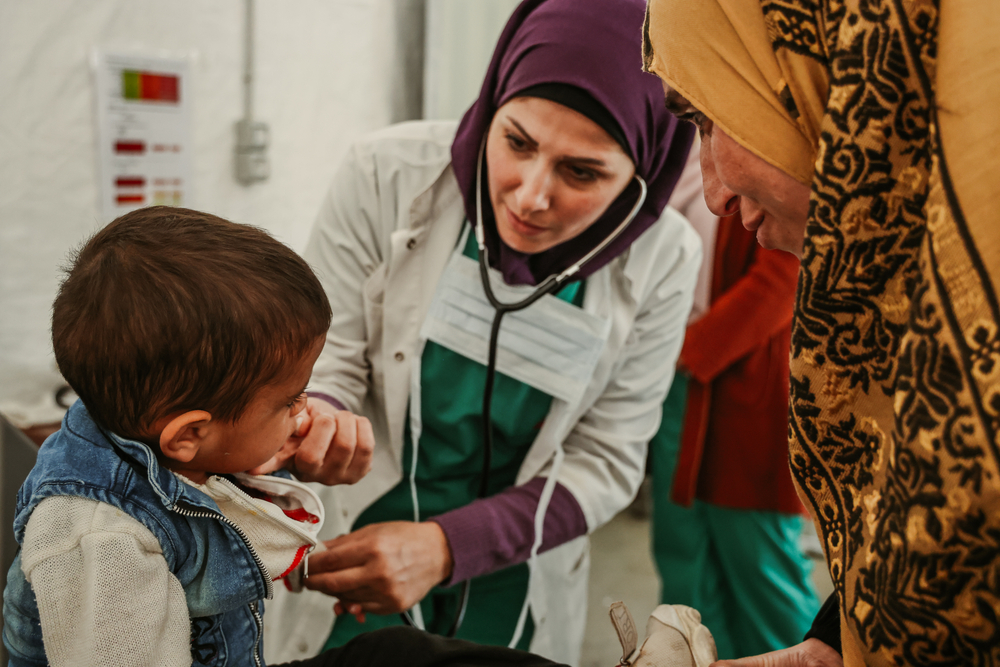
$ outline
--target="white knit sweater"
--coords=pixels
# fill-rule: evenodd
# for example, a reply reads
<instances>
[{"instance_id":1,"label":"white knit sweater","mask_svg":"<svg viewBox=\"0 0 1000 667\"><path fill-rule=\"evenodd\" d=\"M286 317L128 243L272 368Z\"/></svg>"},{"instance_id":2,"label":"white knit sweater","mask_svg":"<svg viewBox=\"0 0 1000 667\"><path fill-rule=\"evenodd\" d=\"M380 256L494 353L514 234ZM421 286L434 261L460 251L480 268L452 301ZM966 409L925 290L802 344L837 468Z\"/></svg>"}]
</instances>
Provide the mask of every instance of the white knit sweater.
<instances>
[{"instance_id":1,"label":"white knit sweater","mask_svg":"<svg viewBox=\"0 0 1000 667\"><path fill-rule=\"evenodd\" d=\"M156 537L138 521L114 506L82 497L56 496L44 499L32 513L26 527L21 554L22 569L35 594L39 612L46 655L52 667L75 665L142 666L155 664L169 667L190 665L190 622L183 587L170 571ZM242 528L273 579L285 574L300 557L303 546L313 547L323 518L323 506L309 488L297 482L275 478L240 476L240 482L268 493L278 505L250 497L226 480L214 476L204 485L197 485L178 475L181 480L207 493L219 506L222 514ZM286 517L282 509L301 507L319 521L298 522Z\"/></svg>"}]
</instances>

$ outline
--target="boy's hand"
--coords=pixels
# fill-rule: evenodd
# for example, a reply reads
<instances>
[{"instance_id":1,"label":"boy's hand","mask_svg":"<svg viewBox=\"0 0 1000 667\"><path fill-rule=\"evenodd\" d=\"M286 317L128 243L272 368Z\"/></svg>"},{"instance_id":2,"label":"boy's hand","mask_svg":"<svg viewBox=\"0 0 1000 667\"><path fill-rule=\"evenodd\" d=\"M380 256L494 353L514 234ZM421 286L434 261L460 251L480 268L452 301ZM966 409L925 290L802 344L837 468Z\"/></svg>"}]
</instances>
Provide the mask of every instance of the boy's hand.
<instances>
[{"instance_id":1,"label":"boy's hand","mask_svg":"<svg viewBox=\"0 0 1000 667\"><path fill-rule=\"evenodd\" d=\"M374 436L369 420L344 410L339 410L324 400L310 397L303 412L304 418L295 435L269 462L253 470L252 474L264 474L283 468L288 469L302 482L319 482L329 485L356 483L370 471L374 442Z\"/></svg>"},{"instance_id":2,"label":"boy's hand","mask_svg":"<svg viewBox=\"0 0 1000 667\"><path fill-rule=\"evenodd\" d=\"M375 443L371 424L367 418L355 415L347 410L339 410L324 400L309 397L306 408L308 424L303 424L300 431L304 437L295 455L294 465L288 468L301 480L308 482L320 482L328 485L356 483L371 470L371 461Z\"/></svg>"}]
</instances>

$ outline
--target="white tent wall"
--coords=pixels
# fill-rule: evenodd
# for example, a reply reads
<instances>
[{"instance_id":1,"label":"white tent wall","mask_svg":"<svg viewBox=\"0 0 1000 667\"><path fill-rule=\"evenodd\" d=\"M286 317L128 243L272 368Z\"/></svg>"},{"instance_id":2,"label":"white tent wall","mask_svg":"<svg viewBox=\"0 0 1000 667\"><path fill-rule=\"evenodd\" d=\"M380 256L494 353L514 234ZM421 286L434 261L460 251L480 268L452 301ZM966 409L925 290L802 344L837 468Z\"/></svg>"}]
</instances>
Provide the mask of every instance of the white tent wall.
<instances>
[{"instance_id":1,"label":"white tent wall","mask_svg":"<svg viewBox=\"0 0 1000 667\"><path fill-rule=\"evenodd\" d=\"M424 53L423 117L429 119L460 119L478 96L498 38L519 0L426 0L426 43Z\"/></svg>"},{"instance_id":2,"label":"white tent wall","mask_svg":"<svg viewBox=\"0 0 1000 667\"><path fill-rule=\"evenodd\" d=\"M192 53L191 85L194 192L192 206L233 220L264 227L297 250L301 250L328 183L348 143L364 132L420 114L424 0L256 0L254 118L270 124L270 179L248 187L238 184L233 176L234 124L242 115L244 1L235 0L0 0L0 409L23 421L44 421L51 413L52 391L62 382L54 366L49 339L50 307L68 251L105 222L99 209L94 84L89 57L94 47L176 55Z\"/></svg>"}]
</instances>

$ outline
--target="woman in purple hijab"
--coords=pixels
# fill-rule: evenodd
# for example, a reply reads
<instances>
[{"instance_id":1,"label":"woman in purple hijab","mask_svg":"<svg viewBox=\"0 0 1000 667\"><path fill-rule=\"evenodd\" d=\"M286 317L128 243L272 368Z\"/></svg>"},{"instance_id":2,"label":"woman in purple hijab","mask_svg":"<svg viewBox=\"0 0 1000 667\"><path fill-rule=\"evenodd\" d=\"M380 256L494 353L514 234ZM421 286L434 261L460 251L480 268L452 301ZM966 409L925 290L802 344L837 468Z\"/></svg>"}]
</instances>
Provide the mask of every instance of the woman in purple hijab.
<instances>
[{"instance_id":1,"label":"woman in purple hijab","mask_svg":"<svg viewBox=\"0 0 1000 667\"><path fill-rule=\"evenodd\" d=\"M654 434L682 340L700 259L700 243L681 216L665 208L694 137L666 111L659 81L641 71L642 0L527 0L515 10L498 43L479 97L460 122L408 122L376 133L353 145L324 203L306 253L328 292L335 316L311 382L309 409L313 416L347 410L370 419L376 444L371 474L354 486L327 489L328 526L341 522L324 551L310 557L307 587L339 598L332 634L329 598L311 594L268 616L285 620L267 641L299 649L275 654L287 660L343 643L360 632L401 623L400 611L430 631L484 643L517 646L571 664L578 660L586 613L587 535L630 503L643 476L647 440ZM584 264L571 282L501 321L490 420L493 443L487 458L482 415L493 308L483 292L474 226L481 221L492 289L502 302L515 302L598 247L634 213L623 232ZM323 431L332 444L350 435Z\"/></svg>"}]
</instances>

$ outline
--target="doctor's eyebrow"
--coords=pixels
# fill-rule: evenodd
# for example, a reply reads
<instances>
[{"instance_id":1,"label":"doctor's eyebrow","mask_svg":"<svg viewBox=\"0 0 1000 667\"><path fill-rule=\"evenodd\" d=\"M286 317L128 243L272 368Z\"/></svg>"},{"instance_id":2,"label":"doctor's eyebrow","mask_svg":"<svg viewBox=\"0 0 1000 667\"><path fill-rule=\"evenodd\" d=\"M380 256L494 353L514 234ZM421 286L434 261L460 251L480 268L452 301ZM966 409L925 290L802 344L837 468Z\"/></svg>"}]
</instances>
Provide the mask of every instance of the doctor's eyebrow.
<instances>
[{"instance_id":1,"label":"doctor's eyebrow","mask_svg":"<svg viewBox=\"0 0 1000 667\"><path fill-rule=\"evenodd\" d=\"M507 118L518 130L523 136L525 140L533 146L538 147L538 142L513 118L507 115Z\"/></svg>"},{"instance_id":2,"label":"doctor's eyebrow","mask_svg":"<svg viewBox=\"0 0 1000 667\"><path fill-rule=\"evenodd\" d=\"M591 157L566 155L562 159L570 162L602 167L606 166L606 162L600 159ZM524 140L533 147L538 147L538 143L515 119L508 115L507 120L516 127L523 136Z\"/></svg>"}]
</instances>

